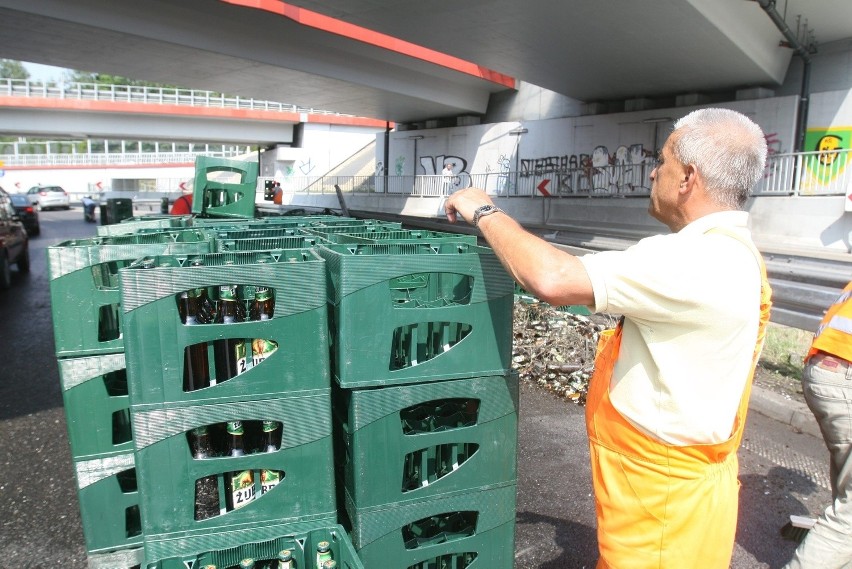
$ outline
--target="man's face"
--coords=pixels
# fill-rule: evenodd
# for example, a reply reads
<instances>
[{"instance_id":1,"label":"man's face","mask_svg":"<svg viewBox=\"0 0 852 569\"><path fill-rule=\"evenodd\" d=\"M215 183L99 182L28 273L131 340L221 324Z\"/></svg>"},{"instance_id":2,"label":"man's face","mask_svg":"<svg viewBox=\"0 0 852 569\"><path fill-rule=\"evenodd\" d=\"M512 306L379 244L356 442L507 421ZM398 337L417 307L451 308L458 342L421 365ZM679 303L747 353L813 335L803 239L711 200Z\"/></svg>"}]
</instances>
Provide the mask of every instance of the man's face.
<instances>
[{"instance_id":1,"label":"man's face","mask_svg":"<svg viewBox=\"0 0 852 569\"><path fill-rule=\"evenodd\" d=\"M673 215L678 209L680 195L678 191L684 179L686 171L686 167L676 160L672 152L672 140L676 134L672 134L663 146L659 156L657 165L650 174L651 186L651 191L649 209L649 214L656 219L667 225L673 220Z\"/></svg>"}]
</instances>

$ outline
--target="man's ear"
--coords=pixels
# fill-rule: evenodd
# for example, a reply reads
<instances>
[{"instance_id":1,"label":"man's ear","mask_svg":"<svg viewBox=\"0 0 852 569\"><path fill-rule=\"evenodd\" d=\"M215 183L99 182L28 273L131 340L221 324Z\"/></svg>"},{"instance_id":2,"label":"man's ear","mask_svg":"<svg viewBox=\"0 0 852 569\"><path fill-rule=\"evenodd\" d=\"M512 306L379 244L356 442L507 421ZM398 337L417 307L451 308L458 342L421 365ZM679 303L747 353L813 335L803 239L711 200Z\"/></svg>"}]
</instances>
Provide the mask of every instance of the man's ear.
<instances>
[{"instance_id":1,"label":"man's ear","mask_svg":"<svg viewBox=\"0 0 852 569\"><path fill-rule=\"evenodd\" d=\"M691 191L697 179L697 171L693 164L689 164L683 169L679 186L679 193L685 193Z\"/></svg>"}]
</instances>

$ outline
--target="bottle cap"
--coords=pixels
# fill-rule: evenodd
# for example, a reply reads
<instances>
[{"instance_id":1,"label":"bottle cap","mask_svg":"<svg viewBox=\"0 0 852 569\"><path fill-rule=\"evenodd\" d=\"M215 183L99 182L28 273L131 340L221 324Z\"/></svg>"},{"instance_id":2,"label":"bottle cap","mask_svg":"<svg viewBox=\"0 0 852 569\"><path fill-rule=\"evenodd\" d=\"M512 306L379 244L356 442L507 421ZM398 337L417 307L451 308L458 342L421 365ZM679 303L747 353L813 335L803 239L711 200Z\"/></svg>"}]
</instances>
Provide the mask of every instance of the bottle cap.
<instances>
[{"instance_id":1,"label":"bottle cap","mask_svg":"<svg viewBox=\"0 0 852 569\"><path fill-rule=\"evenodd\" d=\"M278 560L283 562L292 560L292 552L289 550L283 550L279 552L278 556Z\"/></svg>"},{"instance_id":2,"label":"bottle cap","mask_svg":"<svg viewBox=\"0 0 852 569\"><path fill-rule=\"evenodd\" d=\"M327 541L320 541L317 545L317 551L320 552L326 552L330 550L330 543Z\"/></svg>"}]
</instances>

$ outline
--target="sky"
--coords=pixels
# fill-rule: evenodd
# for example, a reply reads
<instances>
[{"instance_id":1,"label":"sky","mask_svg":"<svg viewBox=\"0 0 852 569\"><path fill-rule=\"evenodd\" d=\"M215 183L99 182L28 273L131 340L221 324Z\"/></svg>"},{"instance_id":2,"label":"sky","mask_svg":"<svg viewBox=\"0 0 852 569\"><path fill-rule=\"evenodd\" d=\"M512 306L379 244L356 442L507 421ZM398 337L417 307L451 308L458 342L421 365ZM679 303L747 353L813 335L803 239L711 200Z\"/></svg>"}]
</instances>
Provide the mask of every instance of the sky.
<instances>
[{"instance_id":1,"label":"sky","mask_svg":"<svg viewBox=\"0 0 852 569\"><path fill-rule=\"evenodd\" d=\"M36 81L60 80L66 70L63 68L45 65L26 62L21 62L30 74L30 79Z\"/></svg>"}]
</instances>

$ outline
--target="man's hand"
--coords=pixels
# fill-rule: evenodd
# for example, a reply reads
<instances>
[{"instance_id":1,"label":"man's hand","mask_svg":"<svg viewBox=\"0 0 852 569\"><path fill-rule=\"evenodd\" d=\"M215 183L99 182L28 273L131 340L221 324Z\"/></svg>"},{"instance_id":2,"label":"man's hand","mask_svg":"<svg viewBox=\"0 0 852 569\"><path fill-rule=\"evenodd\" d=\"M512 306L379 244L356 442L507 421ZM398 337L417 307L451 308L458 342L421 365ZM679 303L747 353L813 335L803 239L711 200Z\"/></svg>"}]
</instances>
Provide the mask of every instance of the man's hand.
<instances>
[{"instance_id":1,"label":"man's hand","mask_svg":"<svg viewBox=\"0 0 852 569\"><path fill-rule=\"evenodd\" d=\"M459 190L450 195L444 206L448 221L454 224L460 217L467 222L471 224L475 210L479 207L485 205L493 205L493 201L487 195L483 190L476 188L468 188Z\"/></svg>"}]
</instances>

